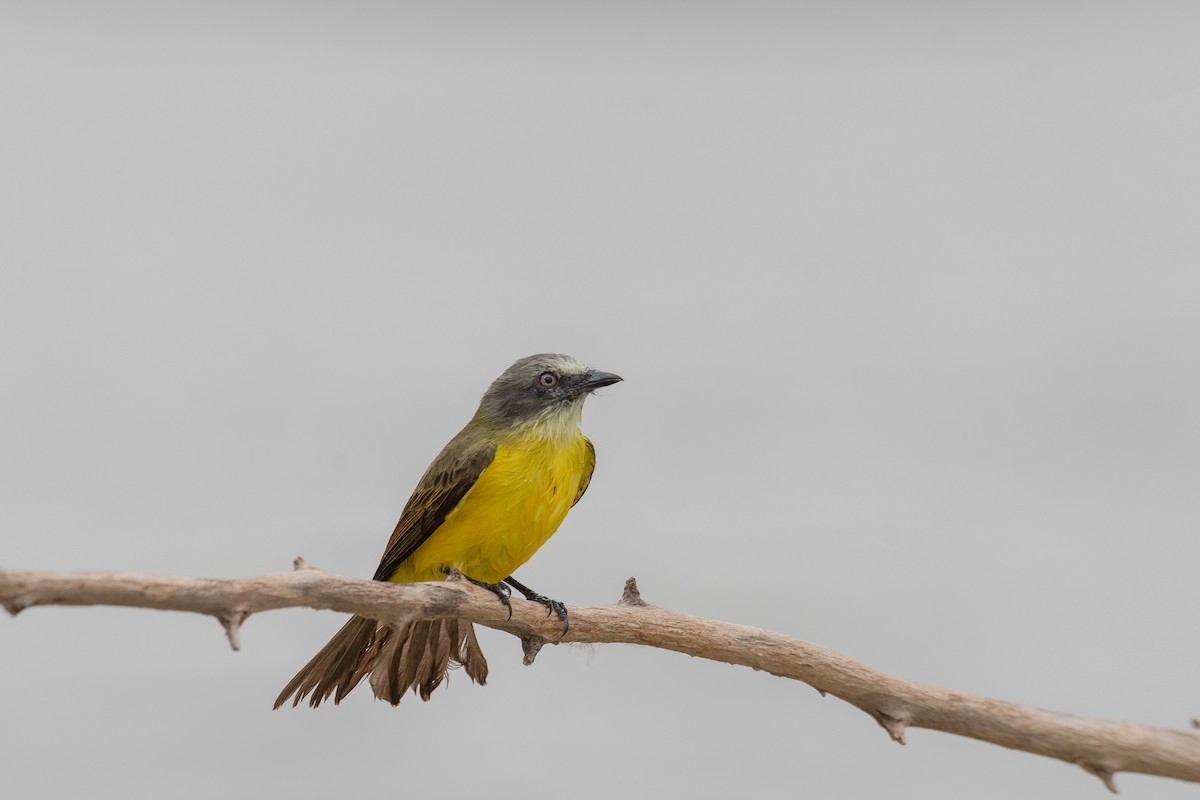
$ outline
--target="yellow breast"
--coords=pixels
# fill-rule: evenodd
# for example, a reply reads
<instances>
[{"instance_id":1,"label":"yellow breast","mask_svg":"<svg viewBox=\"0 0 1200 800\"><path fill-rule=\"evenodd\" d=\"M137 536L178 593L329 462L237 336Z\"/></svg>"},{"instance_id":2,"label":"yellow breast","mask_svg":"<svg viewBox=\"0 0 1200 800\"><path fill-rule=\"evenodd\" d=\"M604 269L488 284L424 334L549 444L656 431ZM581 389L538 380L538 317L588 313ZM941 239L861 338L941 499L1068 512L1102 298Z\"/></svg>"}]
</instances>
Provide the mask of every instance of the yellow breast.
<instances>
[{"instance_id":1,"label":"yellow breast","mask_svg":"<svg viewBox=\"0 0 1200 800\"><path fill-rule=\"evenodd\" d=\"M404 562L390 580L402 582L444 579L444 567L455 567L469 577L492 584L511 576L556 530L577 498L582 482L590 475L593 463L592 451L579 429L569 438L545 438L530 434L497 446L495 457L457 507L446 518L440 527Z\"/></svg>"}]
</instances>

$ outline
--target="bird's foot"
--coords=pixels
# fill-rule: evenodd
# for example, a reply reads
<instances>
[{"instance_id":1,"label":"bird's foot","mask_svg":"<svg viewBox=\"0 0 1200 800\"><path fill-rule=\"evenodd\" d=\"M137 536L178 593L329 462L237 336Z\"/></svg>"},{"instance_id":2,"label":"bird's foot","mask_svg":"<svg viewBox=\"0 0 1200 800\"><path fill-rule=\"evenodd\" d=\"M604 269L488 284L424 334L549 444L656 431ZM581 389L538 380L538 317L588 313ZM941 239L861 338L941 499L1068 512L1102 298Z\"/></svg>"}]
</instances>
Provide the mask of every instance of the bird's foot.
<instances>
[{"instance_id":1,"label":"bird's foot","mask_svg":"<svg viewBox=\"0 0 1200 800\"><path fill-rule=\"evenodd\" d=\"M488 590L497 595L503 605L507 608L509 620L512 616L512 608L510 600L511 595L511 591L509 587L505 582L489 583L472 578L464 574L460 571L454 570L466 581L480 587ZM448 567L443 569L446 574L450 574L451 568Z\"/></svg>"},{"instance_id":2,"label":"bird's foot","mask_svg":"<svg viewBox=\"0 0 1200 800\"><path fill-rule=\"evenodd\" d=\"M540 603L548 608L548 614L555 614L563 626L563 632L566 633L569 629L569 622L567 608L562 602L551 599L525 586L510 576L504 582L521 592L528 601Z\"/></svg>"}]
</instances>

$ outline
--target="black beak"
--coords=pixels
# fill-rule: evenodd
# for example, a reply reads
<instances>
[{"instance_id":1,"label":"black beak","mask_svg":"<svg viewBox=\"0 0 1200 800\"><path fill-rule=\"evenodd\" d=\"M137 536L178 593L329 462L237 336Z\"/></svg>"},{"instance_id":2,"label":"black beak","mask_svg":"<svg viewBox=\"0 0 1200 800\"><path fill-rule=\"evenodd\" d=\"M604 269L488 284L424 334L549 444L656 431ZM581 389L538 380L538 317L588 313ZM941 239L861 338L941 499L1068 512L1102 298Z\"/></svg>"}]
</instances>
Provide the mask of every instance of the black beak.
<instances>
[{"instance_id":1,"label":"black beak","mask_svg":"<svg viewBox=\"0 0 1200 800\"><path fill-rule=\"evenodd\" d=\"M620 376L616 374L593 370L590 370L581 376L578 385L580 391L590 392L596 389L614 384L623 380Z\"/></svg>"}]
</instances>

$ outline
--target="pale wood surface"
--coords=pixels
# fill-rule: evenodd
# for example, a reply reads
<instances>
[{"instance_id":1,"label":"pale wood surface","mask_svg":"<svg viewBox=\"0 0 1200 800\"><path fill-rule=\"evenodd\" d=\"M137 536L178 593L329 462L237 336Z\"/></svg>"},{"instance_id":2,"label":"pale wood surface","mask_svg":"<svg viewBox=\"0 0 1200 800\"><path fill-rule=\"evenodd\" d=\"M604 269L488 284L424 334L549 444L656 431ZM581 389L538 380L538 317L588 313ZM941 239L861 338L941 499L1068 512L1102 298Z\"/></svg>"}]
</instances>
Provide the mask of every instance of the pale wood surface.
<instances>
[{"instance_id":1,"label":"pale wood surface","mask_svg":"<svg viewBox=\"0 0 1200 800\"><path fill-rule=\"evenodd\" d=\"M689 616L643 603L632 578L615 606L570 606L570 629L566 635L542 605L513 598L511 620L493 593L460 581L398 585L339 576L314 569L298 558L293 572L226 580L150 576L122 573L65 573L0 571L0 601L12 614L35 605L114 605L210 614L223 624L232 646L237 649L241 623L252 613L287 607L327 609L379 619L458 617L521 637L529 664L544 643L628 643L668 649L705 659L746 666L803 682L854 705L871 716L901 745L908 727L929 728L1063 760L1084 767L1115 793L1114 773L1127 770L1200 783L1200 732L1078 717L899 679L813 644L759 628Z\"/></svg>"}]
</instances>

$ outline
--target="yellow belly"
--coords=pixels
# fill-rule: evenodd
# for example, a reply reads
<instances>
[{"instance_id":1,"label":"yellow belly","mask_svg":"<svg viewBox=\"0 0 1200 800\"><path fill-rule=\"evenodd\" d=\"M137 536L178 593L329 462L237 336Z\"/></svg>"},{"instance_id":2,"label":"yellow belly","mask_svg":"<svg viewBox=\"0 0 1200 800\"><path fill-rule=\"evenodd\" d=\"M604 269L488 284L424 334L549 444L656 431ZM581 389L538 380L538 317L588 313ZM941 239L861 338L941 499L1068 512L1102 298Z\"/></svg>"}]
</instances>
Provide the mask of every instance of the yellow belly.
<instances>
[{"instance_id":1,"label":"yellow belly","mask_svg":"<svg viewBox=\"0 0 1200 800\"><path fill-rule=\"evenodd\" d=\"M494 584L508 577L554 534L576 499L581 483L591 470L592 453L581 432L567 440L534 438L497 447L495 457L460 503L389 579L394 582L444 580L446 567L454 567L474 579Z\"/></svg>"}]
</instances>

